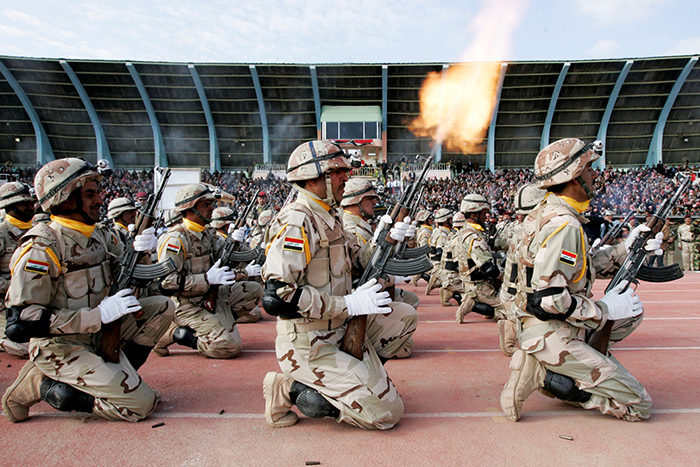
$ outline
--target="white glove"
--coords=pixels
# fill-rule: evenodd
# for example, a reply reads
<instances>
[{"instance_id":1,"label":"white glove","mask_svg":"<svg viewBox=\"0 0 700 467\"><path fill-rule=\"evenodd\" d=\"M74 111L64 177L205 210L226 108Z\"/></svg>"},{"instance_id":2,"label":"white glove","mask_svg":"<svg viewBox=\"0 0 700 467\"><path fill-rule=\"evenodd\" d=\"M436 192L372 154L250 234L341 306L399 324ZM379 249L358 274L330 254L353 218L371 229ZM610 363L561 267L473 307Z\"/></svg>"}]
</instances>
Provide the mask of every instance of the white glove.
<instances>
[{"instance_id":1,"label":"white glove","mask_svg":"<svg viewBox=\"0 0 700 467\"><path fill-rule=\"evenodd\" d=\"M623 289L628 285L627 281L623 281L604 295L600 301L606 304L608 309L608 320L618 320L633 317L643 313L643 305L640 299L636 294L633 288L629 288L623 292Z\"/></svg>"},{"instance_id":2,"label":"white glove","mask_svg":"<svg viewBox=\"0 0 700 467\"><path fill-rule=\"evenodd\" d=\"M387 214L386 214L381 217L379 222L375 230L373 238L375 242L378 238L379 234L383 229L385 227L392 224L393 222L392 217Z\"/></svg>"},{"instance_id":3,"label":"white glove","mask_svg":"<svg viewBox=\"0 0 700 467\"><path fill-rule=\"evenodd\" d=\"M101 321L105 324L112 322L121 317L127 314L136 312L141 310L141 306L137 299L132 294L132 289L122 289L114 295L105 297L98 306L101 314Z\"/></svg>"},{"instance_id":4,"label":"white glove","mask_svg":"<svg viewBox=\"0 0 700 467\"><path fill-rule=\"evenodd\" d=\"M243 242L245 237L245 228L239 228L230 233L231 240L237 242Z\"/></svg>"},{"instance_id":5,"label":"white glove","mask_svg":"<svg viewBox=\"0 0 700 467\"><path fill-rule=\"evenodd\" d=\"M415 220L410 223L410 224L407 230L406 235L406 239L410 239L415 237L416 231L416 226L417 222Z\"/></svg>"},{"instance_id":6,"label":"white glove","mask_svg":"<svg viewBox=\"0 0 700 467\"><path fill-rule=\"evenodd\" d=\"M650 252L654 252L655 255L659 256L663 255L663 250L661 249L661 245L663 241L663 232L658 232L655 237L649 238L646 243L644 249Z\"/></svg>"},{"instance_id":7,"label":"white glove","mask_svg":"<svg viewBox=\"0 0 700 467\"><path fill-rule=\"evenodd\" d=\"M263 266L253 263L249 264L245 267L246 272L249 277L260 276L262 267Z\"/></svg>"},{"instance_id":8,"label":"white glove","mask_svg":"<svg viewBox=\"0 0 700 467\"><path fill-rule=\"evenodd\" d=\"M408 282L413 278L410 276L400 276L396 275L398 276L393 276L395 284L397 284L401 282Z\"/></svg>"},{"instance_id":9,"label":"white glove","mask_svg":"<svg viewBox=\"0 0 700 467\"><path fill-rule=\"evenodd\" d=\"M591 249L595 249L601 242L601 238L600 238L595 239L595 240L591 246Z\"/></svg>"},{"instance_id":10,"label":"white glove","mask_svg":"<svg viewBox=\"0 0 700 467\"><path fill-rule=\"evenodd\" d=\"M391 308L386 305L392 302L387 291L378 292L383 287L377 283L376 279L372 279L356 289L353 293L344 296L348 311L349 316L381 314L386 314L391 312Z\"/></svg>"},{"instance_id":11,"label":"white glove","mask_svg":"<svg viewBox=\"0 0 700 467\"><path fill-rule=\"evenodd\" d=\"M641 232L647 232L651 230L646 224L641 224L633 229L628 236L624 243L627 251L629 254L630 249L638 236L639 236Z\"/></svg>"},{"instance_id":12,"label":"white glove","mask_svg":"<svg viewBox=\"0 0 700 467\"><path fill-rule=\"evenodd\" d=\"M221 267L221 261L220 259L207 271L206 276L208 283L214 285L232 285L235 281L235 273L227 266Z\"/></svg>"},{"instance_id":13,"label":"white glove","mask_svg":"<svg viewBox=\"0 0 700 467\"><path fill-rule=\"evenodd\" d=\"M144 252L152 252L156 250L157 244L157 238L155 235L155 231L154 227L149 227L142 232L142 234L137 235L134 239L133 246L135 251Z\"/></svg>"},{"instance_id":14,"label":"white glove","mask_svg":"<svg viewBox=\"0 0 700 467\"><path fill-rule=\"evenodd\" d=\"M400 242L406 238L406 234L409 227L410 222L410 218L406 217L403 222L397 222L391 229L389 233L390 238L394 239L395 241Z\"/></svg>"}]
</instances>

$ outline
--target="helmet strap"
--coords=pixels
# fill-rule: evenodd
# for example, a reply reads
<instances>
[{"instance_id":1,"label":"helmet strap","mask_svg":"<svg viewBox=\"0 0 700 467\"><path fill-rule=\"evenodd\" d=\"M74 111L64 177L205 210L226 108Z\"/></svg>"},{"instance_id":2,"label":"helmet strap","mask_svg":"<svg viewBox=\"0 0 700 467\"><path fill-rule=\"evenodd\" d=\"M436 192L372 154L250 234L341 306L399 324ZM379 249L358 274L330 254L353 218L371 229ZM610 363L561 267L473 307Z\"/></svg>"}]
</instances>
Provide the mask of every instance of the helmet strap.
<instances>
[{"instance_id":1,"label":"helmet strap","mask_svg":"<svg viewBox=\"0 0 700 467\"><path fill-rule=\"evenodd\" d=\"M210 223L212 219L210 218L205 217L204 215L197 210L195 206L189 209L198 216L199 216L205 225Z\"/></svg>"},{"instance_id":2,"label":"helmet strap","mask_svg":"<svg viewBox=\"0 0 700 467\"><path fill-rule=\"evenodd\" d=\"M325 180L326 190L324 199L323 200L328 206L335 207L338 205L333 195L332 184L331 177L326 173L323 174Z\"/></svg>"},{"instance_id":3,"label":"helmet strap","mask_svg":"<svg viewBox=\"0 0 700 467\"><path fill-rule=\"evenodd\" d=\"M81 193L81 188L77 188L71 193L66 201L60 205L52 208L50 211L52 215L59 215L66 216L74 214L79 214L84 224L89 225L94 225L98 222L93 219L84 211ZM60 208L60 206L69 201L71 198L75 198L75 208L69 209Z\"/></svg>"},{"instance_id":4,"label":"helmet strap","mask_svg":"<svg viewBox=\"0 0 700 467\"><path fill-rule=\"evenodd\" d=\"M575 180L579 183L586 193L587 196L589 200L591 200L596 197L597 193L596 191L591 189L581 176L579 175Z\"/></svg>"}]
</instances>

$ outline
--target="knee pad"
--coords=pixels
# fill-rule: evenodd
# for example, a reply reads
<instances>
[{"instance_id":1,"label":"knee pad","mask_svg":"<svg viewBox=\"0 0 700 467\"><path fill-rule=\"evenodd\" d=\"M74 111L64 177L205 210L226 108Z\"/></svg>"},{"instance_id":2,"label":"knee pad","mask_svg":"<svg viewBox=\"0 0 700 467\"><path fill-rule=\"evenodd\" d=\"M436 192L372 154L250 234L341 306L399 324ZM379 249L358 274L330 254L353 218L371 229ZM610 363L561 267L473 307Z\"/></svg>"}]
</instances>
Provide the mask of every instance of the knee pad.
<instances>
[{"instance_id":1,"label":"knee pad","mask_svg":"<svg viewBox=\"0 0 700 467\"><path fill-rule=\"evenodd\" d=\"M180 326L174 330L173 335L173 340L174 342L193 349L198 349L198 339L194 330L188 327L184 326Z\"/></svg>"},{"instance_id":2,"label":"knee pad","mask_svg":"<svg viewBox=\"0 0 700 467\"><path fill-rule=\"evenodd\" d=\"M84 412L91 413L94 405L94 397L73 387L73 386L47 378L41 383L40 392L41 399L45 401L57 410L69 412L74 410L80 412Z\"/></svg>"},{"instance_id":3,"label":"knee pad","mask_svg":"<svg viewBox=\"0 0 700 467\"><path fill-rule=\"evenodd\" d=\"M486 303L476 302L472 310L474 312L489 318L493 318L495 314L494 308Z\"/></svg>"},{"instance_id":4,"label":"knee pad","mask_svg":"<svg viewBox=\"0 0 700 467\"><path fill-rule=\"evenodd\" d=\"M548 391L557 398L566 401L570 401L583 403L589 400L592 394L581 390L576 385L574 380L570 377L547 370L543 388Z\"/></svg>"},{"instance_id":5,"label":"knee pad","mask_svg":"<svg viewBox=\"0 0 700 467\"><path fill-rule=\"evenodd\" d=\"M330 417L337 418L340 414L339 410L330 403L314 389L296 381L292 385L290 392L290 396L292 403L296 405L303 414L311 418L317 418Z\"/></svg>"},{"instance_id":6,"label":"knee pad","mask_svg":"<svg viewBox=\"0 0 700 467\"><path fill-rule=\"evenodd\" d=\"M151 352L152 347L145 346L137 344L130 342L122 350L134 369L138 370L146 361Z\"/></svg>"},{"instance_id":7,"label":"knee pad","mask_svg":"<svg viewBox=\"0 0 700 467\"><path fill-rule=\"evenodd\" d=\"M461 293L453 293L453 297L460 305L462 302L462 297Z\"/></svg>"}]
</instances>

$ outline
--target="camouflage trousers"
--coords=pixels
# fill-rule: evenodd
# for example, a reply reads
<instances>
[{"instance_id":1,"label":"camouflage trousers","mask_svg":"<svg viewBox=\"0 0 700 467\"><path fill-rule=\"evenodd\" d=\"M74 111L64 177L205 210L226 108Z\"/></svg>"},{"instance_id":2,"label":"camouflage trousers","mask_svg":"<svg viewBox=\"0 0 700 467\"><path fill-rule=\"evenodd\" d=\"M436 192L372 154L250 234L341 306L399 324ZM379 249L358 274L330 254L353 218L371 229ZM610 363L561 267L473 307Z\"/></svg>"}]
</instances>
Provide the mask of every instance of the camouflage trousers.
<instances>
[{"instance_id":1,"label":"camouflage trousers","mask_svg":"<svg viewBox=\"0 0 700 467\"><path fill-rule=\"evenodd\" d=\"M185 326L194 330L197 338L197 349L199 354L211 358L222 359L233 358L240 354L243 346L241 337L236 325L236 318L247 315L259 302L263 294L262 285L252 281L241 281L228 286L220 286L218 292L216 310L213 314L202 307L197 299L174 299L177 306L172 325L158 343L158 348L166 348L173 343L173 333L178 327Z\"/></svg>"},{"instance_id":2,"label":"camouflage trousers","mask_svg":"<svg viewBox=\"0 0 700 467\"><path fill-rule=\"evenodd\" d=\"M106 362L95 353L100 333L89 335L68 335L63 337L32 339L29 344L30 358L47 377L70 385L95 397L93 413L109 420L140 421L153 412L158 401L158 395L142 379L121 350L119 363ZM172 301L165 297L158 296L140 299L143 313L137 321L131 313L122 318L120 347L123 348L130 343L152 348L167 329L173 318L174 306Z\"/></svg>"},{"instance_id":3,"label":"camouflage trousers","mask_svg":"<svg viewBox=\"0 0 700 467\"><path fill-rule=\"evenodd\" d=\"M458 272L452 270L442 269L441 272L441 287L453 293L458 293L462 294L464 291L464 285L462 281Z\"/></svg>"},{"instance_id":4,"label":"camouflage trousers","mask_svg":"<svg viewBox=\"0 0 700 467\"><path fill-rule=\"evenodd\" d=\"M482 281L476 282L468 282L462 281L464 289L463 294L463 300L457 312L462 316L464 316L469 313L477 302L487 304L494 308L494 318L497 320L506 318L505 312L494 288L490 283Z\"/></svg>"},{"instance_id":5,"label":"camouflage trousers","mask_svg":"<svg viewBox=\"0 0 700 467\"><path fill-rule=\"evenodd\" d=\"M395 287L395 292L394 301L399 302L405 303L417 310L418 306L420 305L420 301L419 297L415 294L409 291L402 289L398 287Z\"/></svg>"},{"instance_id":6,"label":"camouflage trousers","mask_svg":"<svg viewBox=\"0 0 700 467\"><path fill-rule=\"evenodd\" d=\"M573 378L581 390L591 393L591 397L587 402L580 404L583 408L592 409L629 421L637 421L649 418L652 400L642 384L628 372L613 355L605 356L595 350L585 343L585 330L574 327L564 321L553 320L544 322L532 317L522 318L521 348L526 352L536 357L548 370ZM613 327L610 342L618 342L630 334L641 322L642 315L634 318L616 321Z\"/></svg>"},{"instance_id":7,"label":"camouflage trousers","mask_svg":"<svg viewBox=\"0 0 700 467\"><path fill-rule=\"evenodd\" d=\"M281 370L286 376L314 388L335 407L341 412L338 420L360 428L385 430L393 427L402 416L404 407L396 388L386 372L373 346L366 337L363 360L357 359L339 349L346 329L345 319L327 320L317 320L302 324L300 320L279 320L277 324L276 354ZM367 336L375 333L373 327L377 324L368 319Z\"/></svg>"},{"instance_id":8,"label":"camouflage trousers","mask_svg":"<svg viewBox=\"0 0 700 467\"><path fill-rule=\"evenodd\" d=\"M28 343L19 343L12 341L6 337L5 333L6 323L6 309L0 305L0 351L4 351L13 356L21 358L28 358Z\"/></svg>"},{"instance_id":9,"label":"camouflage trousers","mask_svg":"<svg viewBox=\"0 0 700 467\"><path fill-rule=\"evenodd\" d=\"M693 242L682 242L681 256L682 268L685 271L689 271L700 270L700 256L697 251L697 243Z\"/></svg>"},{"instance_id":10,"label":"camouflage trousers","mask_svg":"<svg viewBox=\"0 0 700 467\"><path fill-rule=\"evenodd\" d=\"M367 337L379 356L387 359L394 358L407 358L412 354L414 347L413 335L417 327L418 317L416 309L406 303L394 301L389 305L393 312L386 315L372 315L367 318ZM398 291L402 289L394 289Z\"/></svg>"}]
</instances>

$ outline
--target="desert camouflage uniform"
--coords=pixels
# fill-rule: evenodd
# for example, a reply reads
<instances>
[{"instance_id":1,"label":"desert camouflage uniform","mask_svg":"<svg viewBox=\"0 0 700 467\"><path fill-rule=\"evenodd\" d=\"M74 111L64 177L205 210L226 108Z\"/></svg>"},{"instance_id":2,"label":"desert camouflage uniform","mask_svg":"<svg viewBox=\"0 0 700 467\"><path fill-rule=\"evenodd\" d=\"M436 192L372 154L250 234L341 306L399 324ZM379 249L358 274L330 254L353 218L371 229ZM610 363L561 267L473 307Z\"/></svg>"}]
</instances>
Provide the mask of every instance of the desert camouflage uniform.
<instances>
[{"instance_id":1,"label":"desert camouflage uniform","mask_svg":"<svg viewBox=\"0 0 700 467\"><path fill-rule=\"evenodd\" d=\"M695 236L692 230L692 225L681 224L677 230L679 239L679 243L681 251L682 264L683 270L691 271L695 269L694 265L696 256L698 256L697 249L697 243L695 240Z\"/></svg>"},{"instance_id":2,"label":"desert camouflage uniform","mask_svg":"<svg viewBox=\"0 0 700 467\"><path fill-rule=\"evenodd\" d=\"M385 358L405 358L411 355L414 347L412 336L416 329L418 321L416 309L420 303L419 298L414 294L395 286L394 278L390 276L385 282L385 287L388 289L394 285L394 301L389 305L392 309L391 315L374 315L375 323L372 327L373 335L368 336L378 354ZM372 228L365 220L347 211L343 211L343 224L346 234L355 235L358 245L362 246L372 242L373 235Z\"/></svg>"},{"instance_id":3,"label":"desert camouflage uniform","mask_svg":"<svg viewBox=\"0 0 700 467\"><path fill-rule=\"evenodd\" d=\"M418 227L415 237L416 246L419 247L429 244L429 240L433 230L433 227L427 224L423 224ZM418 281L422 277L422 273L417 275L413 276L412 281L414 285L417 285Z\"/></svg>"},{"instance_id":4,"label":"desert camouflage uniform","mask_svg":"<svg viewBox=\"0 0 700 467\"><path fill-rule=\"evenodd\" d=\"M7 338L5 334L6 318L6 313L4 297L9 287L11 277L10 264L11 258L21 236L27 231L10 222L6 214L4 221L0 222L0 295L2 299L0 302L0 351L4 351L11 355L23 358L28 358L28 343L17 343Z\"/></svg>"},{"instance_id":5,"label":"desert camouflage uniform","mask_svg":"<svg viewBox=\"0 0 700 467\"><path fill-rule=\"evenodd\" d=\"M601 329L607 320L607 307L603 302L593 301L591 291L597 268L610 269L611 261L623 261L625 254L624 243L601 249L595 258L588 257L586 250L587 240L580 223L586 221L574 208L557 196L549 194L544 203L540 204L526 219L518 241L518 290L516 301L521 322L520 346L525 352L534 356L550 371L573 378L580 389L592 394L588 401L580 404L583 408L594 409L630 421L645 419L650 416L651 398L641 384L612 355L604 356L585 343L586 332ZM541 308L548 313L562 317L543 321L528 312L527 294L538 290L549 290L552 294L542 297ZM641 322L642 316L615 321L610 342L618 342L631 333ZM525 277L532 277L532 288L528 287Z\"/></svg>"},{"instance_id":6,"label":"desert camouflage uniform","mask_svg":"<svg viewBox=\"0 0 700 467\"><path fill-rule=\"evenodd\" d=\"M472 279L472 275L484 264L494 259L488 244L488 238L483 228L478 224L472 223L467 220L461 230L458 242L456 259L459 264L460 276L464 289L463 300L456 314L457 321L461 323L464 317L471 312L476 302L484 303L493 307L497 320L505 317L497 292L489 281L480 279L476 280Z\"/></svg>"},{"instance_id":7,"label":"desert camouflage uniform","mask_svg":"<svg viewBox=\"0 0 700 467\"><path fill-rule=\"evenodd\" d=\"M197 339L197 349L200 354L212 358L233 358L242 352L242 341L236 325L236 318L246 316L258 303L262 297L263 290L260 284L245 280L247 276L244 271L238 271L236 283L227 286L219 285L216 308L213 314L202 307L202 303L210 286L205 275L215 261L223 245L223 240L213 228L207 227L201 232L189 229L183 222L174 226L158 240L158 261L165 261L170 257L175 263L177 270L166 277L161 283L162 289L173 293L173 299L177 307L172 326L159 342L155 350L160 354L168 354L163 350L173 343L173 332L180 326L188 327L195 331Z\"/></svg>"},{"instance_id":8,"label":"desert camouflage uniform","mask_svg":"<svg viewBox=\"0 0 700 467\"><path fill-rule=\"evenodd\" d=\"M461 229L457 228L453 228L448 235L444 244L440 267L441 275L441 301L444 306L449 305L448 294L450 299L455 294L462 294L465 290L459 274L459 265L457 261L457 248L459 248L460 235ZM443 296L447 301L443 300ZM443 289L447 292L442 292Z\"/></svg>"},{"instance_id":9,"label":"desert camouflage uniform","mask_svg":"<svg viewBox=\"0 0 700 467\"><path fill-rule=\"evenodd\" d=\"M68 384L95 397L93 413L110 420L138 421L148 416L155 408L159 397L141 378L125 355L124 350L130 344L152 348L167 329L172 320L174 306L168 298L160 296L140 299L142 313L123 315L121 327L120 359L118 363L106 362L95 353L101 338L101 313L98 305L108 294L123 246L111 231L98 224L89 237L71 228L53 222L35 226L25 235L23 244L15 251L12 260L13 275L8 294L7 305L22 308L21 320L37 320L50 310L50 337L34 337L29 342L30 359L48 378Z\"/></svg>"},{"instance_id":10,"label":"desert camouflage uniform","mask_svg":"<svg viewBox=\"0 0 700 467\"><path fill-rule=\"evenodd\" d=\"M288 299L300 288L298 306L302 319L277 319L276 355L281 369L286 376L315 389L340 411L339 421L367 429L390 429L397 423L403 414L403 404L376 351L368 337L376 335L374 328L376 320L367 318L367 336L363 360L356 359L339 348L345 333L348 316L344 295L351 293L351 269L360 265L360 247L351 235L345 235L340 214L308 191L300 189L296 201L283 209L273 222L269 234L272 238L267 251L267 260L263 268L263 276L267 281L276 280L288 285L276 289L279 297ZM368 261L371 250L365 247L362 251L364 263Z\"/></svg>"},{"instance_id":11,"label":"desert camouflage uniform","mask_svg":"<svg viewBox=\"0 0 700 467\"><path fill-rule=\"evenodd\" d=\"M494 242L494 251L503 251L507 252L510 244L513 240L515 235L520 227L520 223L515 220L508 221L502 227L502 229L497 229L498 234Z\"/></svg>"},{"instance_id":12,"label":"desert camouflage uniform","mask_svg":"<svg viewBox=\"0 0 700 467\"><path fill-rule=\"evenodd\" d=\"M441 225L435 228L432 232L428 244L430 247L430 259L433 264L433 268L429 272L430 280L426 288L426 295L428 295L433 288L440 288L442 284L441 281L441 259L444 255L443 251L450 231L448 227Z\"/></svg>"}]
</instances>

